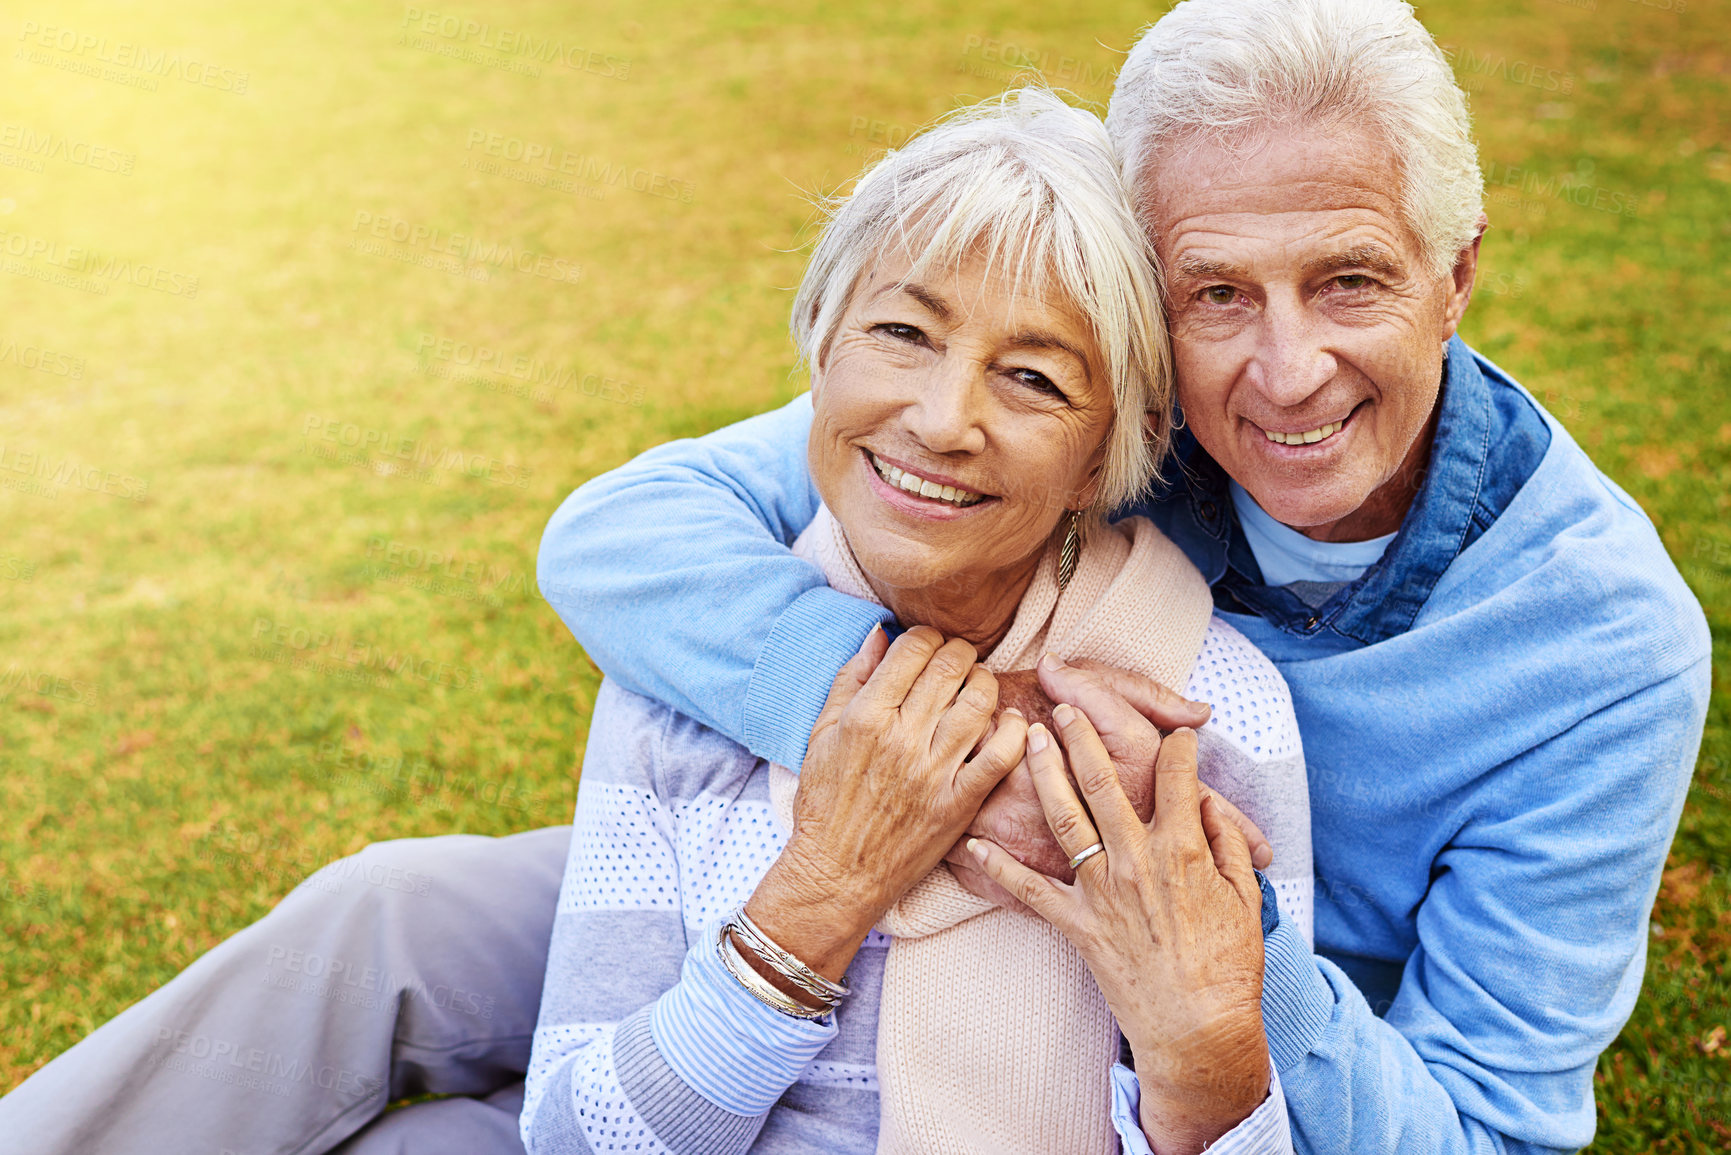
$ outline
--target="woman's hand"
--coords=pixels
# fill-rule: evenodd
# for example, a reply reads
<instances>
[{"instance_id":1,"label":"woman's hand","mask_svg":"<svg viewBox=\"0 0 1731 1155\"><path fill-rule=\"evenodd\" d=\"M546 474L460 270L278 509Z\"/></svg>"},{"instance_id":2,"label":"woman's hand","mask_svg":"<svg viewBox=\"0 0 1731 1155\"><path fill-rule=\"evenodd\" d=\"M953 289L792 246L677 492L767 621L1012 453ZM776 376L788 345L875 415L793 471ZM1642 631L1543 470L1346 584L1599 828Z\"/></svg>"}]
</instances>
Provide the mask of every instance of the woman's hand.
<instances>
[{"instance_id":1,"label":"woman's hand","mask_svg":"<svg viewBox=\"0 0 1731 1155\"><path fill-rule=\"evenodd\" d=\"M993 675L977 663L974 647L959 638L947 641L934 629L915 626L891 645L877 629L839 674L813 732L795 803L794 827L788 843L747 904L747 912L776 943L828 978L839 980L864 937L885 911L937 864L966 828L988 792L1021 759L1027 727L1019 714L1006 714L991 728L997 692Z\"/></svg>"},{"instance_id":2,"label":"woman's hand","mask_svg":"<svg viewBox=\"0 0 1731 1155\"><path fill-rule=\"evenodd\" d=\"M1071 787L1063 753L1042 725L1027 734L1027 760L1049 825L1066 854L1073 856L1098 843L1105 848L1078 865L1074 884L1061 883L1029 869L992 842L975 838L968 846L987 874L1025 905L1060 929L1084 957L1135 1055L1144 1131L1159 1155L1198 1151L1247 1117L1268 1094L1270 1066L1260 1007L1263 963L1259 889L1245 836L1200 790L1195 771L1196 734L1181 729L1161 742L1155 762L1155 817L1146 825L1138 818L1096 729L1080 710L1061 703L1053 717L1088 806Z\"/></svg>"}]
</instances>

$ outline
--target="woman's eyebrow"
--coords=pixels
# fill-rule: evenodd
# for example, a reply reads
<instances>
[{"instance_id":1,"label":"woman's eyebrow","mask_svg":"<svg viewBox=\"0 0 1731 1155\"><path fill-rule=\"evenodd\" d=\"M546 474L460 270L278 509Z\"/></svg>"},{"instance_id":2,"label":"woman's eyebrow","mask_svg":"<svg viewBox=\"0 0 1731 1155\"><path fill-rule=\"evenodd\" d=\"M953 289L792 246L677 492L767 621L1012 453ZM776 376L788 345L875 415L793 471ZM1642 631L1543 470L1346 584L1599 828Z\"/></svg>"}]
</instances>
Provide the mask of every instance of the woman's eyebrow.
<instances>
[{"instance_id":1,"label":"woman's eyebrow","mask_svg":"<svg viewBox=\"0 0 1731 1155\"><path fill-rule=\"evenodd\" d=\"M902 292L907 294L926 307L926 311L940 320L950 320L950 308L949 303L922 284L903 284Z\"/></svg>"},{"instance_id":2,"label":"woman's eyebrow","mask_svg":"<svg viewBox=\"0 0 1731 1155\"><path fill-rule=\"evenodd\" d=\"M898 292L913 298L930 313L942 320L949 320L953 311L947 302L935 292L918 283L890 282L879 287L876 296L881 297Z\"/></svg>"},{"instance_id":3,"label":"woman's eyebrow","mask_svg":"<svg viewBox=\"0 0 1731 1155\"><path fill-rule=\"evenodd\" d=\"M1041 330L1031 330L1018 333L1007 342L1009 347L1021 349L1052 350L1068 354L1084 367L1088 366L1088 360L1075 345L1052 333Z\"/></svg>"}]
</instances>

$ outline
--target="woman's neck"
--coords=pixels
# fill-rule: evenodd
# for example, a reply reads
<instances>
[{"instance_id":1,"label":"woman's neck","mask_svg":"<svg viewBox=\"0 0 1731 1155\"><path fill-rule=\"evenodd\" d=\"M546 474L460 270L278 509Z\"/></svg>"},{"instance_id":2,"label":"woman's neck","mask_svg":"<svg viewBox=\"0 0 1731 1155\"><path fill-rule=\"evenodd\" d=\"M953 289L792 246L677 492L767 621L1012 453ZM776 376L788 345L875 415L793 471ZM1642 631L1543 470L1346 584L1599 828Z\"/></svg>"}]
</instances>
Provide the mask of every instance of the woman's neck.
<instances>
[{"instance_id":1,"label":"woman's neck","mask_svg":"<svg viewBox=\"0 0 1731 1155\"><path fill-rule=\"evenodd\" d=\"M983 576L959 575L932 585L909 589L890 587L869 574L865 576L876 594L903 626L926 625L939 630L946 638L959 637L971 642L982 657L990 653L1009 632L1023 598L1046 554L1044 547L1025 560Z\"/></svg>"}]
</instances>

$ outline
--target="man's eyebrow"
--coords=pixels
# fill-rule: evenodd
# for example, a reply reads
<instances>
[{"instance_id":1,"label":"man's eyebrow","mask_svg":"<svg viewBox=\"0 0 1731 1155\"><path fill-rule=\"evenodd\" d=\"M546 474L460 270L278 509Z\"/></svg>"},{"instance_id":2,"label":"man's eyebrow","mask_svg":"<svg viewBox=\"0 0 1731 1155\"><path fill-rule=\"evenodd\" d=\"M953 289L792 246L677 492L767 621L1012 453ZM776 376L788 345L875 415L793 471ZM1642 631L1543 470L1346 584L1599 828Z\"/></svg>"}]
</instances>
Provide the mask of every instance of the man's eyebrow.
<instances>
[{"instance_id":1,"label":"man's eyebrow","mask_svg":"<svg viewBox=\"0 0 1731 1155\"><path fill-rule=\"evenodd\" d=\"M1404 264L1384 246L1371 242L1364 242L1307 262L1303 271L1306 278L1347 268L1361 268L1388 279L1398 279L1405 276L1406 270Z\"/></svg>"},{"instance_id":2,"label":"man's eyebrow","mask_svg":"<svg viewBox=\"0 0 1731 1155\"><path fill-rule=\"evenodd\" d=\"M1246 274L1244 269L1228 262L1193 256L1182 256L1174 263L1174 271L1183 276L1195 279L1205 279L1218 278L1226 279L1243 278Z\"/></svg>"}]
</instances>

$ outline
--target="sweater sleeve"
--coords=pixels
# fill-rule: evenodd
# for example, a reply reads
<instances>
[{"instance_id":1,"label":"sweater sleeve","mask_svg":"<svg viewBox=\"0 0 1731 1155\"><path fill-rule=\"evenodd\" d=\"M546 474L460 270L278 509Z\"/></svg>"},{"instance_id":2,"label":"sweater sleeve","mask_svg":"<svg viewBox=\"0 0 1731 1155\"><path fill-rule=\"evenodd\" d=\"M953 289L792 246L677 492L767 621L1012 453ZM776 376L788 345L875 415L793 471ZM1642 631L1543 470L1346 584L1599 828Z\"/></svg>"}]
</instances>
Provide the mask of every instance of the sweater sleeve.
<instances>
[{"instance_id":1,"label":"sweater sleeve","mask_svg":"<svg viewBox=\"0 0 1731 1155\"><path fill-rule=\"evenodd\" d=\"M1416 915L1418 942L1385 1015L1379 1017L1340 967L1314 956L1284 920L1267 938L1264 1016L1270 1047L1285 1092L1297 1147L1302 1152L1571 1152L1591 1142L1595 1125L1593 1077L1598 1057L1627 1021L1642 984L1651 907L1694 764L1709 693L1706 659L1684 673L1608 706L1499 769L1478 794L1485 797L1436 857L1432 885Z\"/></svg>"},{"instance_id":2,"label":"sweater sleeve","mask_svg":"<svg viewBox=\"0 0 1731 1155\"><path fill-rule=\"evenodd\" d=\"M1209 625L1184 695L1213 705L1213 715L1198 733L1198 770L1201 780L1239 808L1267 836L1275 857L1264 873L1274 891L1283 921L1291 922L1307 947L1313 940L1314 875L1309 794L1302 743L1287 682L1270 660L1232 625L1215 618Z\"/></svg>"},{"instance_id":3,"label":"sweater sleeve","mask_svg":"<svg viewBox=\"0 0 1731 1155\"><path fill-rule=\"evenodd\" d=\"M660 784L661 744L671 710L607 683L598 699L584 764L570 854L554 923L541 1009L532 1047L519 1130L529 1155L587 1155L591 1152L638 1150L675 1155L739 1155L752 1145L769 1111L835 1034L835 1025L783 1016L755 999L728 974L715 952L712 926L686 940L677 853L679 800L668 798ZM741 750L742 766L716 766L716 778L750 768ZM681 759L702 758L706 750L680 750Z\"/></svg>"},{"instance_id":4,"label":"sweater sleeve","mask_svg":"<svg viewBox=\"0 0 1731 1155\"><path fill-rule=\"evenodd\" d=\"M787 405L694 440L671 441L586 484L569 496L550 521L540 546L537 573L540 591L602 670L627 688L670 705L768 760L797 768L833 679L875 623L893 621L883 608L834 592L816 567L792 555L788 546L815 514L819 501L809 476L806 448L812 413L808 395Z\"/></svg>"}]
</instances>

